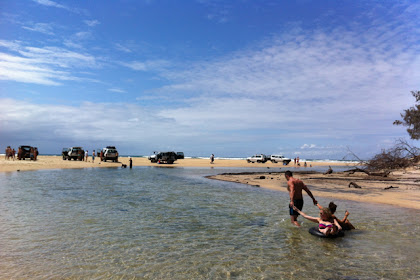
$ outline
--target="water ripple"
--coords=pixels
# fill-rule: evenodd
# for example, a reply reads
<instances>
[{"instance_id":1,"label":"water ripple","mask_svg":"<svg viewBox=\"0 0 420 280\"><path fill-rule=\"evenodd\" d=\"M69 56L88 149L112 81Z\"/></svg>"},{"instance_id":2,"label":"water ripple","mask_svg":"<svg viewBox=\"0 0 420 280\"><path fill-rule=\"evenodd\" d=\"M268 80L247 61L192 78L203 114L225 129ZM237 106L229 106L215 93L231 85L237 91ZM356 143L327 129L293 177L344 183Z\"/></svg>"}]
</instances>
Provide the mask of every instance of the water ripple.
<instances>
[{"instance_id":1,"label":"water ripple","mask_svg":"<svg viewBox=\"0 0 420 280\"><path fill-rule=\"evenodd\" d=\"M0 279L88 279L140 278L147 279L283 279L416 279L419 274L418 262L420 256L418 235L419 225L415 220L406 217L416 217L420 211L384 206L375 206L345 201L337 201L340 216L346 208L351 211L351 218L358 230L347 233L345 238L331 240L319 239L306 232L313 224L305 220L301 229L291 227L288 212L288 198L287 194L235 184L204 179L203 175L220 172L215 169L190 169L134 168L133 170L122 169L55 170L16 173L12 176L0 174ZM316 215L317 209L307 204L304 209L309 214ZM319 199L322 204L328 204L328 199Z\"/></svg>"}]
</instances>

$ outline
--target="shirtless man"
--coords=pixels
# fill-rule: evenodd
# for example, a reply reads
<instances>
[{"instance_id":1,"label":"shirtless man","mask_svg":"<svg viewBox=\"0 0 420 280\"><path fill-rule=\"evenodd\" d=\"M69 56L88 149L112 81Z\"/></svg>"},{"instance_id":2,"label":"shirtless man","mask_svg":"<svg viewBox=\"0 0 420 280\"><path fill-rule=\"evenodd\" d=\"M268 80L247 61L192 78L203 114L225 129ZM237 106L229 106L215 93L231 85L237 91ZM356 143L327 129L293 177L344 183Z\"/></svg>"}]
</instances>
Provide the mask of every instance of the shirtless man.
<instances>
[{"instance_id":1,"label":"shirtless man","mask_svg":"<svg viewBox=\"0 0 420 280\"><path fill-rule=\"evenodd\" d=\"M311 192L308 188L301 180L294 178L291 171L285 171L285 177L287 181L288 186L287 188L289 192L290 198L289 211L291 219L291 223L299 227L301 227L297 220L299 213L293 209L294 206L300 210L302 210L303 206L303 201L302 190L305 190L308 195L312 198L314 205L318 204Z\"/></svg>"}]
</instances>

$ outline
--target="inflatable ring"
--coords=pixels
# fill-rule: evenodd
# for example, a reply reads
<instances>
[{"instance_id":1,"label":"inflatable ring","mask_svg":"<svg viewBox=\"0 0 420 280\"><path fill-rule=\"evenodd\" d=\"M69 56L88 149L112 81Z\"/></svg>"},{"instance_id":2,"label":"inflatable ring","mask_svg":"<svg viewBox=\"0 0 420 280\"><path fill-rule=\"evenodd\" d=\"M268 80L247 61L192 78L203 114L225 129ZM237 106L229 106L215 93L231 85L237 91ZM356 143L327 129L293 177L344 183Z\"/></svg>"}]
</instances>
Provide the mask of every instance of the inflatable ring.
<instances>
[{"instance_id":1,"label":"inflatable ring","mask_svg":"<svg viewBox=\"0 0 420 280\"><path fill-rule=\"evenodd\" d=\"M343 231L339 231L337 234L333 235L325 235L319 231L318 227L313 227L309 229L309 233L315 236L323 238L331 238L342 237L344 236L344 232Z\"/></svg>"}]
</instances>

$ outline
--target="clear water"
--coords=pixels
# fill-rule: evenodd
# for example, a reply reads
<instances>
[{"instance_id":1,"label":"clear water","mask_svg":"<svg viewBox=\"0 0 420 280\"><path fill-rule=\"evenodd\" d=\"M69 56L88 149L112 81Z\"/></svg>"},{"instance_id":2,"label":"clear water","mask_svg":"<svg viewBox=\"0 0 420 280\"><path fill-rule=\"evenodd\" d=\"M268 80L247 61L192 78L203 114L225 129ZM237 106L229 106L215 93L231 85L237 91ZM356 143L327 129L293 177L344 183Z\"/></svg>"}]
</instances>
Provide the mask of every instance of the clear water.
<instances>
[{"instance_id":1,"label":"clear water","mask_svg":"<svg viewBox=\"0 0 420 280\"><path fill-rule=\"evenodd\" d=\"M418 215L420 211L342 201L335 201L339 206L338 216L347 208L351 213L350 218L359 230L346 233L345 238L326 240L311 236L307 230L315 224L306 221L300 229L290 226L287 194L233 183L208 180L203 175L236 171L225 169L176 168L140 167L132 169L100 169L54 170L5 173L0 173L0 279L419 279L420 273L419 265L420 247ZM319 211L307 201L304 211L315 216ZM329 200L320 198L320 202L326 205Z\"/></svg>"}]
</instances>

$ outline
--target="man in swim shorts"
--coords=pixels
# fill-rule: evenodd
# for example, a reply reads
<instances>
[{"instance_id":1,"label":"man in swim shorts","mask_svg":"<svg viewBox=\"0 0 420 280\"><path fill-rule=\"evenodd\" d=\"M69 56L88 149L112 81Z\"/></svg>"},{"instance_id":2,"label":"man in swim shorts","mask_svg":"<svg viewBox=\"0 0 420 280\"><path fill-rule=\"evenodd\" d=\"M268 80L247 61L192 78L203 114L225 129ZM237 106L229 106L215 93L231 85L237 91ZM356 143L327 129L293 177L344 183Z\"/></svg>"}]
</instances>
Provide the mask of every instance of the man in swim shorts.
<instances>
[{"instance_id":1,"label":"man in swim shorts","mask_svg":"<svg viewBox=\"0 0 420 280\"><path fill-rule=\"evenodd\" d=\"M314 205L318 204L311 192L305 184L301 180L294 178L291 171L285 171L285 177L287 181L288 187L287 187L290 196L289 211L291 219L291 223L299 227L301 226L297 220L299 213L293 209L294 206L300 210L302 210L303 206L303 199L302 190L305 190L308 195L312 198Z\"/></svg>"}]
</instances>

